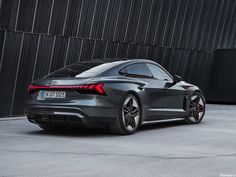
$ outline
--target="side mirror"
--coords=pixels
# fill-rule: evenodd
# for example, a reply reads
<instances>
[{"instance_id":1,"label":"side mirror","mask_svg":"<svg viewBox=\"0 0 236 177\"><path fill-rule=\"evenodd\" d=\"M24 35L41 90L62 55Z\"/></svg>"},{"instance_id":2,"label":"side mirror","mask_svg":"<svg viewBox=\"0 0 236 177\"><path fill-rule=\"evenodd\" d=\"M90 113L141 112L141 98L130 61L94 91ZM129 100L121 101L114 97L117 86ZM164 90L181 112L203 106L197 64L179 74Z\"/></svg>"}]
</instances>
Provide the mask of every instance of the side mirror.
<instances>
[{"instance_id":1,"label":"side mirror","mask_svg":"<svg viewBox=\"0 0 236 177\"><path fill-rule=\"evenodd\" d=\"M173 80L174 78L174 83L177 83L183 80L182 79L180 76L176 75L174 75Z\"/></svg>"}]
</instances>

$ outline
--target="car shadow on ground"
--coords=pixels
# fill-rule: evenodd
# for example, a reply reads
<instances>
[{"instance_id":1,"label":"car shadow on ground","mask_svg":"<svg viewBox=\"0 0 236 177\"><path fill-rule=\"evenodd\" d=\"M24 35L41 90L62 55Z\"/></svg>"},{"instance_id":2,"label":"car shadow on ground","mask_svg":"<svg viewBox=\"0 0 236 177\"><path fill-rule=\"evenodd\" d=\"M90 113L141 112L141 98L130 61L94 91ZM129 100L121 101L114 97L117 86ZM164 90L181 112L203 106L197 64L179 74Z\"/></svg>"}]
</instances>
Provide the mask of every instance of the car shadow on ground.
<instances>
[{"instance_id":1,"label":"car shadow on ground","mask_svg":"<svg viewBox=\"0 0 236 177\"><path fill-rule=\"evenodd\" d=\"M27 134L30 135L38 135L45 136L43 135L50 136L60 136L77 137L97 137L112 136L110 135L108 130L100 128L80 128L78 129L61 130L53 131L38 130L36 131L28 131Z\"/></svg>"},{"instance_id":2,"label":"car shadow on ground","mask_svg":"<svg viewBox=\"0 0 236 177\"><path fill-rule=\"evenodd\" d=\"M26 132L29 135L41 135L60 136L79 137L99 137L120 136L118 135L111 134L109 130L104 128L81 128L77 129L63 130L51 132L43 130L30 131ZM179 126L187 126L185 122L181 121L176 121L174 122L165 122L152 124L144 125L139 128L136 133L133 134L133 135L144 132L151 131L155 130L156 131L168 128Z\"/></svg>"}]
</instances>

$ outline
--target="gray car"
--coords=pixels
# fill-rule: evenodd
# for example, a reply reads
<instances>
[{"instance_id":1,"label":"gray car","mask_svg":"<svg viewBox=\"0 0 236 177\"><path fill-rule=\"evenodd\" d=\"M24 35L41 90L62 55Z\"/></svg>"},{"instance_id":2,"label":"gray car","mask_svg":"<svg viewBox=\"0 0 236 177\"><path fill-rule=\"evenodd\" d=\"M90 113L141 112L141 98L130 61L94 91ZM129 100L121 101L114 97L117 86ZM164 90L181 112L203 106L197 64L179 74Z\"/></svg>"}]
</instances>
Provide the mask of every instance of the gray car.
<instances>
[{"instance_id":1,"label":"gray car","mask_svg":"<svg viewBox=\"0 0 236 177\"><path fill-rule=\"evenodd\" d=\"M196 86L185 82L178 76L172 76L161 66L155 62L143 59L129 60L120 59L120 61L106 62L110 60L96 60L92 62L85 62L71 65L58 70L36 81L29 85L28 90L30 97L26 104L26 114L30 122L37 124L42 128L49 131L57 130L63 128L75 128L82 125L107 127L112 133L125 135L134 133L137 128L143 124L152 123L165 120L177 120L181 119L190 124L197 124L203 119L205 112L205 99L200 89Z\"/></svg>"}]
</instances>

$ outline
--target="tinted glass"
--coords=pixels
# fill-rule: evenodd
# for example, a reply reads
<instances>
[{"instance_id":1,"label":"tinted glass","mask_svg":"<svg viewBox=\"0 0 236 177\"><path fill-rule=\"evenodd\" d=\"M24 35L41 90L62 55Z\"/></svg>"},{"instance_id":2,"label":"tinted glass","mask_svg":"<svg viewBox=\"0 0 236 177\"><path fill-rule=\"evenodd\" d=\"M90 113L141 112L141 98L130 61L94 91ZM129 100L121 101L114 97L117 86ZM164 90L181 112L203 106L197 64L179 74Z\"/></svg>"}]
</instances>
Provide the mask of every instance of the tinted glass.
<instances>
[{"instance_id":1,"label":"tinted glass","mask_svg":"<svg viewBox=\"0 0 236 177\"><path fill-rule=\"evenodd\" d=\"M141 63L137 64L130 65L125 68L121 70L121 73L127 74L131 76L144 77L151 77L151 74L148 69L146 65L147 64Z\"/></svg>"},{"instance_id":2,"label":"tinted glass","mask_svg":"<svg viewBox=\"0 0 236 177\"><path fill-rule=\"evenodd\" d=\"M49 74L50 75L45 76L46 78L53 77L73 77L84 71L88 70L90 67L91 69L91 67L81 64L72 64L72 65L65 67L55 71L54 72Z\"/></svg>"},{"instance_id":3,"label":"tinted glass","mask_svg":"<svg viewBox=\"0 0 236 177\"><path fill-rule=\"evenodd\" d=\"M75 76L78 77L92 77L97 75L100 74L108 69L109 69L114 66L118 64L117 62L114 62L110 63L105 63L92 68L81 73Z\"/></svg>"},{"instance_id":4,"label":"tinted glass","mask_svg":"<svg viewBox=\"0 0 236 177\"><path fill-rule=\"evenodd\" d=\"M161 68L156 65L152 64L147 64L147 65L151 72L154 78L161 80L173 81L172 80L172 78Z\"/></svg>"}]
</instances>

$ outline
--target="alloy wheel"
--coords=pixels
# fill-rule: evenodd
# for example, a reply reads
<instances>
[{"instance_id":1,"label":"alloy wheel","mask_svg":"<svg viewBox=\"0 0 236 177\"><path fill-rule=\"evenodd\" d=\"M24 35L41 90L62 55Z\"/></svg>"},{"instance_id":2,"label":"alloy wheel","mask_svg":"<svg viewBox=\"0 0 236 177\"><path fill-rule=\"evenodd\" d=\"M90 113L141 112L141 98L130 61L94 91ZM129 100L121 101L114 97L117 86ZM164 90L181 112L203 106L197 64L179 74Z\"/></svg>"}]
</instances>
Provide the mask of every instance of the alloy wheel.
<instances>
[{"instance_id":1,"label":"alloy wheel","mask_svg":"<svg viewBox=\"0 0 236 177\"><path fill-rule=\"evenodd\" d=\"M122 117L123 123L126 129L131 132L136 130L139 124L140 120L140 111L138 103L136 99L132 96L128 96L124 102L124 103L122 107Z\"/></svg>"},{"instance_id":2,"label":"alloy wheel","mask_svg":"<svg viewBox=\"0 0 236 177\"><path fill-rule=\"evenodd\" d=\"M189 118L192 121L190 122L196 123L200 122L204 115L205 109L205 104L203 98L199 95L193 95L190 100L190 110L191 112Z\"/></svg>"}]
</instances>

